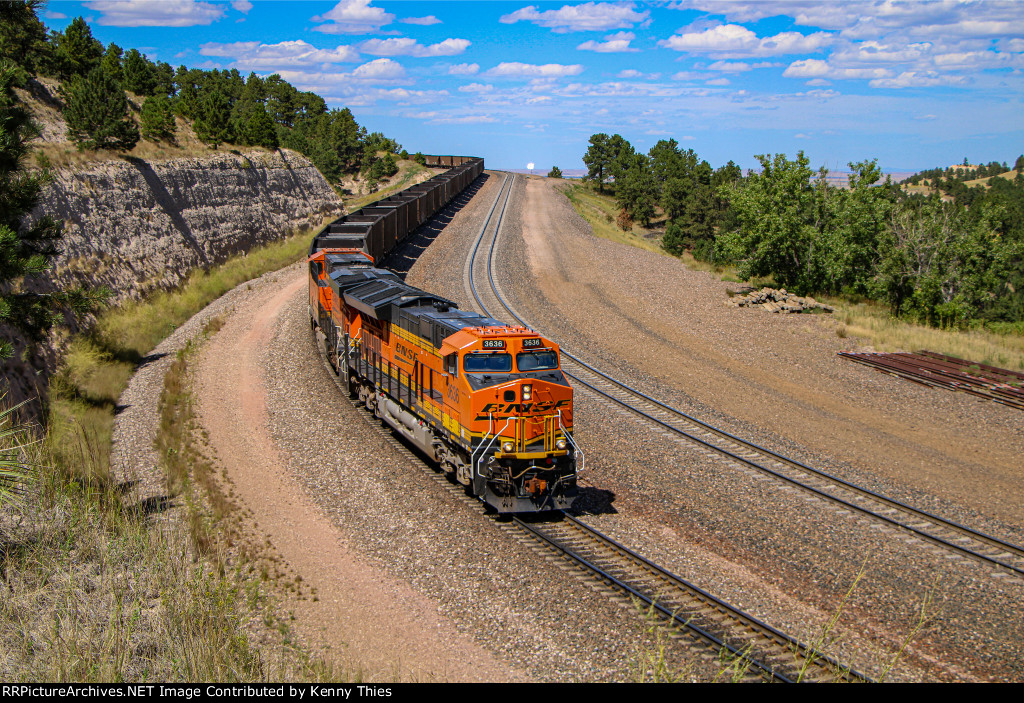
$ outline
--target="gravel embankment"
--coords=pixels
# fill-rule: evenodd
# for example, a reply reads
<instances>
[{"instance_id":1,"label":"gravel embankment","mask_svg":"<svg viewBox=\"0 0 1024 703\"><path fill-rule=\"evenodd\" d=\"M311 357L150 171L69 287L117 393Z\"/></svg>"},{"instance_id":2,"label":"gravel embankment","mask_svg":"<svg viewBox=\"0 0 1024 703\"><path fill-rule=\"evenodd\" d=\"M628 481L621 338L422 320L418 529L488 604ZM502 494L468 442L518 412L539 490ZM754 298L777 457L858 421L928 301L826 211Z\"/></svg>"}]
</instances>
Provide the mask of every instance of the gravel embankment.
<instances>
[{"instance_id":1,"label":"gravel embankment","mask_svg":"<svg viewBox=\"0 0 1024 703\"><path fill-rule=\"evenodd\" d=\"M671 259L594 238L563 197L549 192L544 181L518 179L499 256L500 283L524 317L568 349L586 350L585 359L690 413L764 445L942 515L1024 543L1019 457L1024 451L1019 412L919 388L835 359L841 341L819 317L769 315L722 306L727 284L686 269ZM643 554L785 631L811 641L836 609L863 564L865 574L843 611L832 652L867 674L878 675L914 624L919 603L930 597L929 622L890 677L902 680L1024 680L1024 625L1014 614L1024 611L1024 587L1017 579L1001 578L973 562L949 559L844 513L655 433L585 392L577 392L576 433L588 454L587 480L598 512L587 521ZM459 633L507 663L509 679L527 675L542 681L629 680L638 647L651 646L635 613L610 602L575 575L557 568L438 486L423 470L386 446L342 396L321 363L309 336L304 289L283 302L274 333L254 339L267 411L266 428L288 473L357 557L410 588ZM446 223L416 242L404 262L409 282L472 308L464 280L465 258L502 179L492 174ZM155 468L156 403L170 355L143 367L122 400L115 450L139 475ZM284 271L237 288L191 321L154 351L171 354L214 313L249 308L285 287ZM696 657L689 660L697 680L713 675L714 667Z\"/></svg>"},{"instance_id":2,"label":"gravel embankment","mask_svg":"<svg viewBox=\"0 0 1024 703\"><path fill-rule=\"evenodd\" d=\"M766 446L908 502L1021 543L1022 435L1019 411L921 388L860 369L835 357L835 350L852 345L834 334L828 318L773 315L724 307L726 284L665 257L594 238L565 198L550 195L546 182L536 180L512 204L499 259L504 274L498 280L525 318L596 365L695 415ZM589 518L593 524L675 571L791 633L812 641L863 565L865 572L842 616L841 659L875 676L915 623L920 602L930 598L928 627L913 643L900 678L1021 680L1022 622L1005 614L1019 612L1024 602L1022 583L974 563L948 557L823 503L641 427L637 421L582 392L577 394L577 437L588 451L589 482L615 494L614 512Z\"/></svg>"}]
</instances>

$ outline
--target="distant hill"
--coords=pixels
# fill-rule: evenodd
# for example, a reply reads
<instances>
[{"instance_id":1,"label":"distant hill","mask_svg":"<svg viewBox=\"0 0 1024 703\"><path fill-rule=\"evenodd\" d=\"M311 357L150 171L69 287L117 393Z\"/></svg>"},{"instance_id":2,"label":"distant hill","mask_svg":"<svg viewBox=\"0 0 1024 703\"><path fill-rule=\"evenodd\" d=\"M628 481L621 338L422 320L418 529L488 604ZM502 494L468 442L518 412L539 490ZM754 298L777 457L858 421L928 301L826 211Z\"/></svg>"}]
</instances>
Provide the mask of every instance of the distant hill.
<instances>
[{"instance_id":1,"label":"distant hill","mask_svg":"<svg viewBox=\"0 0 1024 703\"><path fill-rule=\"evenodd\" d=\"M852 172L846 171L830 171L827 177L827 182L831 185L844 188L848 187L848 179ZM544 176L550 171L550 167L546 168L536 168L531 170L522 168L499 168L502 170L517 173ZM891 171L882 173L882 182L887 174L895 183L914 175L914 171ZM563 177L569 179L580 179L587 175L587 169L562 169Z\"/></svg>"}]
</instances>

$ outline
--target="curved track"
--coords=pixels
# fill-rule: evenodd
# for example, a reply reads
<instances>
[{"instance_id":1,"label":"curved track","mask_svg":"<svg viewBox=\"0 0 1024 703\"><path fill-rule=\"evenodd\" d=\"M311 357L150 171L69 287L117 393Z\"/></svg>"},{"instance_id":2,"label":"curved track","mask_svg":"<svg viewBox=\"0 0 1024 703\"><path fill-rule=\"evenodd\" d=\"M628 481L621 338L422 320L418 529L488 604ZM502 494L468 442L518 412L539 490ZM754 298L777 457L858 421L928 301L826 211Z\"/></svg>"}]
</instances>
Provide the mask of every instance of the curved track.
<instances>
[{"instance_id":1,"label":"curved track","mask_svg":"<svg viewBox=\"0 0 1024 703\"><path fill-rule=\"evenodd\" d=\"M835 681L864 682L866 678L753 617L735 608L651 562L578 520L566 515L561 521L531 523L515 517L513 523L532 538L612 589L642 603L662 620L675 626L692 638L712 647L728 658L739 661L747 676L782 682L813 681ZM515 177L507 174L467 260L464 271L471 293L483 312L491 316L503 309L521 324L527 325L505 302L493 275L495 247ZM585 385L595 388L584 381L563 363L563 370ZM477 277L486 278L487 286L477 286ZM486 266L477 265L484 258L481 247L486 248Z\"/></svg>"},{"instance_id":2,"label":"curved track","mask_svg":"<svg viewBox=\"0 0 1024 703\"><path fill-rule=\"evenodd\" d=\"M1015 545L861 487L732 435L653 398L588 364L562 348L562 370L577 382L622 409L638 416L674 437L696 444L703 450L723 457L742 469L766 475L855 513L879 522L896 533L908 533L934 549L970 558L988 566L998 573L1024 577L1024 548ZM496 245L508 196L504 184L465 268L474 299L484 313L499 319L504 315L525 326L531 326L510 305L501 293L493 274ZM486 248L486 266L475 268L476 262L482 260L481 247ZM486 287L478 285L473 272L486 282ZM498 218L493 218L500 199L502 203Z\"/></svg>"}]
</instances>

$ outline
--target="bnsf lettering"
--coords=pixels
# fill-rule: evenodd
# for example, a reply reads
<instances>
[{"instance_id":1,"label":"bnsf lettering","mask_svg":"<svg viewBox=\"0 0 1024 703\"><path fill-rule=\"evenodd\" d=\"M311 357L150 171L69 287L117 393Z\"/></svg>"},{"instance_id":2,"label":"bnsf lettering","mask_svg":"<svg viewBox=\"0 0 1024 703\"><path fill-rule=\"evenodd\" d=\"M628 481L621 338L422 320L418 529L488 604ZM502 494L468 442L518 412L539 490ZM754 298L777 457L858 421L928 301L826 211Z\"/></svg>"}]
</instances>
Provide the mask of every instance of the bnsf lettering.
<instances>
[{"instance_id":1,"label":"bnsf lettering","mask_svg":"<svg viewBox=\"0 0 1024 703\"><path fill-rule=\"evenodd\" d=\"M401 356L406 358L412 362L415 358L415 351L407 347L400 342L396 342L396 352Z\"/></svg>"},{"instance_id":2,"label":"bnsf lettering","mask_svg":"<svg viewBox=\"0 0 1024 703\"><path fill-rule=\"evenodd\" d=\"M566 399L556 402L545 401L534 403L513 403L509 404L495 403L488 404L483 407L481 412L486 413L500 413L509 414L516 413L518 414L532 412L539 413L548 412L555 409L567 406L571 404L571 400Z\"/></svg>"}]
</instances>

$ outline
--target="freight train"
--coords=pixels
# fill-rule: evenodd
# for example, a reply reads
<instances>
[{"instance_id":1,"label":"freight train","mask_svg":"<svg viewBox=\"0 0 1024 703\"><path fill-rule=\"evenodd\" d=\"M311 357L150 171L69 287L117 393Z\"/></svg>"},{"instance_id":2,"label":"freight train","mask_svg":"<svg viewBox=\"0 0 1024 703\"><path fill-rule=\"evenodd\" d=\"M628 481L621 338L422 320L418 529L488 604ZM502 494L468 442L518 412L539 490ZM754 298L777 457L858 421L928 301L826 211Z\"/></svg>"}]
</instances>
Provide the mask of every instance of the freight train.
<instances>
[{"instance_id":1,"label":"freight train","mask_svg":"<svg viewBox=\"0 0 1024 703\"><path fill-rule=\"evenodd\" d=\"M463 157L428 157L428 165L454 166L444 174L327 225L314 239L309 254L309 311L311 325L333 369L347 379L349 392L369 410L439 464L444 472L499 513L518 513L568 509L577 494L577 456L583 457L572 437L573 391L561 369L558 344L525 327L508 325L477 313L459 310L454 302L405 284L397 274L378 266L411 232L482 174L483 160Z\"/></svg>"}]
</instances>

